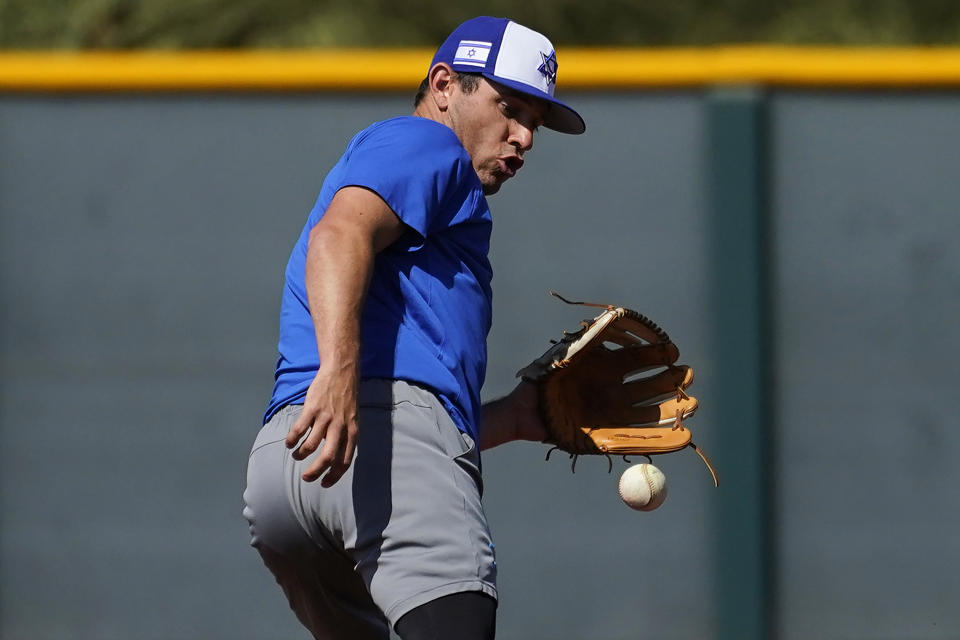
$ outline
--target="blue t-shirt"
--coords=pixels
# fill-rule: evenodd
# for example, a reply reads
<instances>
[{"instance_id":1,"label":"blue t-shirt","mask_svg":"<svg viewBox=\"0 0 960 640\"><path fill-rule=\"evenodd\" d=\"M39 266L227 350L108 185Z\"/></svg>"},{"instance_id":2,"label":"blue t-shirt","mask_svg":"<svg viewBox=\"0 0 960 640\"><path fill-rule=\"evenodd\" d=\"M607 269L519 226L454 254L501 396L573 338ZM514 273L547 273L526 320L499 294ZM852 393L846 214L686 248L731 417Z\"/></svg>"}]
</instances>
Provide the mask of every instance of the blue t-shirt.
<instances>
[{"instance_id":1,"label":"blue t-shirt","mask_svg":"<svg viewBox=\"0 0 960 640\"><path fill-rule=\"evenodd\" d=\"M477 440L480 414L480 391L486 371L486 339L491 323L491 270L488 254L492 222L487 202L469 156L451 129L432 120L409 116L378 122L357 134L328 175L288 262L281 309L279 353L273 393L264 422L284 405L302 402L320 364L305 286L305 262L310 230L317 224L337 191L346 186L361 186L376 192L409 228L400 239L377 255L361 321L361 378L402 379L431 389L441 400L460 428Z\"/></svg>"}]
</instances>

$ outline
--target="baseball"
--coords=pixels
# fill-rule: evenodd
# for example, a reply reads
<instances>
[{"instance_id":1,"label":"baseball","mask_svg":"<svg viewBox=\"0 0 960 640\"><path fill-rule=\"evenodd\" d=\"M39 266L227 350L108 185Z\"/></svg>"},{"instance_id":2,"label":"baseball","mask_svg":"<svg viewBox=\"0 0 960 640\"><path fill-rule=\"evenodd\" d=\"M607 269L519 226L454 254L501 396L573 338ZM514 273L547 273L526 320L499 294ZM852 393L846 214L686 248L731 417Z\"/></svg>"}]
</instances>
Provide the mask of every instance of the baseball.
<instances>
[{"instance_id":1,"label":"baseball","mask_svg":"<svg viewBox=\"0 0 960 640\"><path fill-rule=\"evenodd\" d=\"M663 473L652 464L645 463L631 466L621 475L619 483L619 493L622 500L633 509L641 511L651 511L659 507L665 500L667 493L666 479Z\"/></svg>"}]
</instances>

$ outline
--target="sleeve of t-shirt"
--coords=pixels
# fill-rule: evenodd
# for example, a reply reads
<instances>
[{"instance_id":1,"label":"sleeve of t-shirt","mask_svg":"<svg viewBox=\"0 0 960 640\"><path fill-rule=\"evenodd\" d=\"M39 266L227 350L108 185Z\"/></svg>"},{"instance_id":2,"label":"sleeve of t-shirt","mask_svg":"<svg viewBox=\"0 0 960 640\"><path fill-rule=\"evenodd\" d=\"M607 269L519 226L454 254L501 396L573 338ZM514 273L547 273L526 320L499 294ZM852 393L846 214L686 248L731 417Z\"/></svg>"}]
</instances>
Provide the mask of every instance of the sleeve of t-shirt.
<instances>
[{"instance_id":1,"label":"sleeve of t-shirt","mask_svg":"<svg viewBox=\"0 0 960 640\"><path fill-rule=\"evenodd\" d=\"M430 121L419 121L412 118L385 122L368 130L358 139L346 158L340 186L361 186L376 192L402 221L424 238L432 231L448 226L459 208L450 205L460 192L473 170L469 158L452 131L443 125Z\"/></svg>"}]
</instances>

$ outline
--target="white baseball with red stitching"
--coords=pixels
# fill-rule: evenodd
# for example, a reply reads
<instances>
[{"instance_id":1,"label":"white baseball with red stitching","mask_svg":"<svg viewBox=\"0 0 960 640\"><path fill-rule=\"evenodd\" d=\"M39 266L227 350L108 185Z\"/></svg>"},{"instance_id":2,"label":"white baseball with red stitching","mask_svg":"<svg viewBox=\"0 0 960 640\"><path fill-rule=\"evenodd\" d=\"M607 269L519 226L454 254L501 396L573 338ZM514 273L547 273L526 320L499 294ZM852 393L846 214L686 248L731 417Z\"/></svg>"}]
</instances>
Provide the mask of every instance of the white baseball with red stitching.
<instances>
[{"instance_id":1,"label":"white baseball with red stitching","mask_svg":"<svg viewBox=\"0 0 960 640\"><path fill-rule=\"evenodd\" d=\"M619 483L619 494L624 503L633 509L641 511L651 511L659 507L665 500L667 493L667 488L665 476L658 468L651 464L644 463L631 466L621 475Z\"/></svg>"}]
</instances>

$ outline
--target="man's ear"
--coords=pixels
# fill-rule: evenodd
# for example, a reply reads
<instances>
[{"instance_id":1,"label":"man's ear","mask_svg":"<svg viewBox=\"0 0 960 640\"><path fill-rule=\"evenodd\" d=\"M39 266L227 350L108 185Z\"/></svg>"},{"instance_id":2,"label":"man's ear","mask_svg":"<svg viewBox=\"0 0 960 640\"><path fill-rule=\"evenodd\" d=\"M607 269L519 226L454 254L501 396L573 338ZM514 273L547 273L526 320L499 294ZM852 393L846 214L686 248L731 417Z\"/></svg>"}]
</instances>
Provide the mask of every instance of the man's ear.
<instances>
[{"instance_id":1,"label":"man's ear","mask_svg":"<svg viewBox=\"0 0 960 640\"><path fill-rule=\"evenodd\" d=\"M441 111L445 111L449 105L450 98L454 90L456 74L450 66L446 63L437 63L428 71L428 80L429 92L437 107Z\"/></svg>"}]
</instances>

